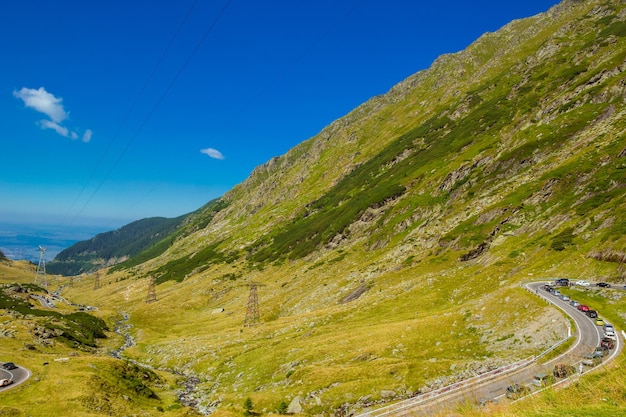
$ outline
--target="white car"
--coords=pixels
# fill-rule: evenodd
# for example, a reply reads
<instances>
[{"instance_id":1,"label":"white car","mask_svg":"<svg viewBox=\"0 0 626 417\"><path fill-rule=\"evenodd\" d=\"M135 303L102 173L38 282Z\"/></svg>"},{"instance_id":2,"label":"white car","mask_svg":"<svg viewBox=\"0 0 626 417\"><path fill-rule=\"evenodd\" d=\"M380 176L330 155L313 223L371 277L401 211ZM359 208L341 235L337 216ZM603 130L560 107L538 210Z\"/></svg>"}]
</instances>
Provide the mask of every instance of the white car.
<instances>
[{"instance_id":1,"label":"white car","mask_svg":"<svg viewBox=\"0 0 626 417\"><path fill-rule=\"evenodd\" d=\"M580 286L582 286L586 287L590 286L590 283L588 281L584 280L579 280L575 282L575 285Z\"/></svg>"}]
</instances>

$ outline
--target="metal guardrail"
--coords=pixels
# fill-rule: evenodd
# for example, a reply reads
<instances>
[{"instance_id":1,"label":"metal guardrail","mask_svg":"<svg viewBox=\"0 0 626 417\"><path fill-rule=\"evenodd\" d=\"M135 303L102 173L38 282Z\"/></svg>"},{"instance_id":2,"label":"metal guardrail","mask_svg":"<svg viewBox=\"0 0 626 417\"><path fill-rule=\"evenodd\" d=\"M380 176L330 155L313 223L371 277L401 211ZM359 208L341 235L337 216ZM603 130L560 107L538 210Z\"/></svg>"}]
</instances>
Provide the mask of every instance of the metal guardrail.
<instances>
[{"instance_id":1,"label":"metal guardrail","mask_svg":"<svg viewBox=\"0 0 626 417\"><path fill-rule=\"evenodd\" d=\"M484 382L505 373L510 372L524 367L535 361L535 356L525 359L465 380L457 382L452 384L406 400L373 410L358 414L357 417L367 417L384 416L394 412L409 408L437 398L454 391L473 385L478 382Z\"/></svg>"},{"instance_id":2,"label":"metal guardrail","mask_svg":"<svg viewBox=\"0 0 626 417\"><path fill-rule=\"evenodd\" d=\"M505 373L512 372L527 366L556 349L572 337L571 324L567 320L568 336L553 345L543 352L536 356L532 356L514 363L502 367L452 384L393 404L355 415L358 417L374 417L385 416L398 411L411 408L426 402L434 400L440 397L473 385L478 383L482 383L495 378ZM521 286L531 292L533 292L522 283Z\"/></svg>"}]
</instances>

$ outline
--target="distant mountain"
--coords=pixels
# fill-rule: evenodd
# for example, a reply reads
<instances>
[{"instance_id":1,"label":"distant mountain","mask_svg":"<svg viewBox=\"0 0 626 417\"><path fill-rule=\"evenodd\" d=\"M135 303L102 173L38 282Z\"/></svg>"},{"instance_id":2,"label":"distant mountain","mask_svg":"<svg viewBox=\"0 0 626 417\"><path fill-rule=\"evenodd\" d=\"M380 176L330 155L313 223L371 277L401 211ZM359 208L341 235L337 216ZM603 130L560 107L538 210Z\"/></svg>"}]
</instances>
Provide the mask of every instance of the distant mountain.
<instances>
[{"instance_id":1,"label":"distant mountain","mask_svg":"<svg viewBox=\"0 0 626 417\"><path fill-rule=\"evenodd\" d=\"M47 271L54 274L69 275L76 275L119 263L137 254L173 233L181 224L187 216L181 216L176 218L153 217L135 221L116 230L99 234L88 240L78 242L58 253L54 260L47 264Z\"/></svg>"},{"instance_id":2,"label":"distant mountain","mask_svg":"<svg viewBox=\"0 0 626 417\"><path fill-rule=\"evenodd\" d=\"M7 261L9 260L1 250L0 253L0 261Z\"/></svg>"}]
</instances>

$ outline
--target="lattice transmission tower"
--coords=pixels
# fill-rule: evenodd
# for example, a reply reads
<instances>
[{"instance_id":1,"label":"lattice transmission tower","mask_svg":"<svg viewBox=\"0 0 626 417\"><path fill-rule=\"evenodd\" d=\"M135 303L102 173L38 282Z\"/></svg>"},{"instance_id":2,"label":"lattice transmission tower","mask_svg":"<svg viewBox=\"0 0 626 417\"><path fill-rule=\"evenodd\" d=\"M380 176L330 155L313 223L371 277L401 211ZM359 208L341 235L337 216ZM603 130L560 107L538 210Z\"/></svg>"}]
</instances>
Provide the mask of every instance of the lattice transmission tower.
<instances>
[{"instance_id":1,"label":"lattice transmission tower","mask_svg":"<svg viewBox=\"0 0 626 417\"><path fill-rule=\"evenodd\" d=\"M146 303L156 302L157 301L156 292L156 285L154 276L151 275L149 281L148 288L148 292L146 300Z\"/></svg>"},{"instance_id":2,"label":"lattice transmission tower","mask_svg":"<svg viewBox=\"0 0 626 417\"><path fill-rule=\"evenodd\" d=\"M47 281L45 265L45 256L46 248L40 245L39 248L40 256L38 265L35 278L34 283L37 284L37 281L40 276L42 277L43 281L41 285L45 287L47 287Z\"/></svg>"},{"instance_id":3,"label":"lattice transmission tower","mask_svg":"<svg viewBox=\"0 0 626 417\"><path fill-rule=\"evenodd\" d=\"M94 290L96 290L100 288L100 281L99 272L97 271L95 272L94 283Z\"/></svg>"},{"instance_id":4,"label":"lattice transmission tower","mask_svg":"<svg viewBox=\"0 0 626 417\"><path fill-rule=\"evenodd\" d=\"M260 324L260 317L258 305L258 300L257 287L266 285L254 282L250 282L252 283L242 285L250 287L250 293L248 298L246 314L244 322L244 327L252 326Z\"/></svg>"}]
</instances>

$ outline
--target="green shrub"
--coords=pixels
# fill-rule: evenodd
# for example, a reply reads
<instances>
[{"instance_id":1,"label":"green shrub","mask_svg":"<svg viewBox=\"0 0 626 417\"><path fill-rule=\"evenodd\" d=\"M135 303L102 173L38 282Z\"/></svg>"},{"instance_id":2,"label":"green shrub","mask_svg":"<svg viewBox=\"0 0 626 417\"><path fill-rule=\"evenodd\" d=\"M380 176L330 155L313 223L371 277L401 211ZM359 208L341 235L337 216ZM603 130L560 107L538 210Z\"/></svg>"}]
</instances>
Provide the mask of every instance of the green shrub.
<instances>
[{"instance_id":1,"label":"green shrub","mask_svg":"<svg viewBox=\"0 0 626 417\"><path fill-rule=\"evenodd\" d=\"M571 244L574 237L573 228L569 227L561 232L552 239L551 245L551 249L557 251L563 251L567 246Z\"/></svg>"}]
</instances>

